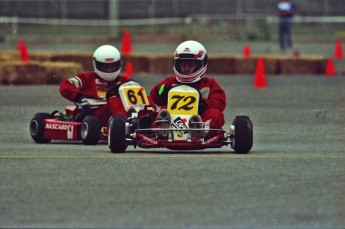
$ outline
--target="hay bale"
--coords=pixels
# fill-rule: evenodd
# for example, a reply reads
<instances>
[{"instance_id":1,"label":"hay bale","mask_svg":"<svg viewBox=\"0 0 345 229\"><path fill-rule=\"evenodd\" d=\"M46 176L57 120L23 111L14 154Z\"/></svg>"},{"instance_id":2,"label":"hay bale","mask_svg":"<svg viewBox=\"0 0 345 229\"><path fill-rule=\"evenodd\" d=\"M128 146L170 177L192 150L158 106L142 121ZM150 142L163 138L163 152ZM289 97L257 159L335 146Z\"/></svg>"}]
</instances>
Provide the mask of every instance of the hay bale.
<instances>
[{"instance_id":1,"label":"hay bale","mask_svg":"<svg viewBox=\"0 0 345 229\"><path fill-rule=\"evenodd\" d=\"M1 52L0 53L0 62L14 61L18 61L20 60L20 56L18 52L10 51L3 51Z\"/></svg>"},{"instance_id":2,"label":"hay bale","mask_svg":"<svg viewBox=\"0 0 345 229\"><path fill-rule=\"evenodd\" d=\"M61 62L57 63L51 62L44 62L32 61L28 63L23 63L19 61L12 62L8 62L0 63L0 83L6 85L15 85L38 84L55 84L60 83L62 79L68 78L74 75L82 70L81 64L75 63L65 63Z\"/></svg>"},{"instance_id":3,"label":"hay bale","mask_svg":"<svg viewBox=\"0 0 345 229\"><path fill-rule=\"evenodd\" d=\"M31 52L29 55L30 60L33 61L50 61L53 55L53 53L51 52L35 51L37 52ZM5 52L0 52L0 60L1 62L10 61L20 61L20 55L18 52L12 51L3 51Z\"/></svg>"},{"instance_id":4,"label":"hay bale","mask_svg":"<svg viewBox=\"0 0 345 229\"><path fill-rule=\"evenodd\" d=\"M128 62L132 62L134 67L134 72L137 73L149 73L150 71L150 64L152 57L152 55L144 54L135 54L133 55L123 55L122 58L122 63L123 65L122 70L123 72L126 70L125 67L127 63Z\"/></svg>"},{"instance_id":5,"label":"hay bale","mask_svg":"<svg viewBox=\"0 0 345 229\"><path fill-rule=\"evenodd\" d=\"M244 58L241 56L235 56L235 61L234 65L235 69L235 74L249 74L251 75L255 73L256 66L257 62L257 58L253 57L248 58Z\"/></svg>"},{"instance_id":6,"label":"hay bale","mask_svg":"<svg viewBox=\"0 0 345 229\"><path fill-rule=\"evenodd\" d=\"M36 84L45 84L46 80L44 74L44 67L38 62L23 63L20 61L12 61L10 62L5 62L0 64L0 80L1 84L10 85L15 85Z\"/></svg>"},{"instance_id":7,"label":"hay bale","mask_svg":"<svg viewBox=\"0 0 345 229\"><path fill-rule=\"evenodd\" d=\"M215 55L214 56L210 56L208 60L208 64L207 73L220 74L234 74L236 73L235 64L236 60L235 57L231 56L227 56Z\"/></svg>"},{"instance_id":8,"label":"hay bale","mask_svg":"<svg viewBox=\"0 0 345 229\"><path fill-rule=\"evenodd\" d=\"M94 70L92 62L92 57L93 55L94 54L85 52L86 53L80 52L72 52L68 53L64 53L54 54L51 59L51 61L56 62L73 62L81 64L83 71L92 71Z\"/></svg>"},{"instance_id":9,"label":"hay bale","mask_svg":"<svg viewBox=\"0 0 345 229\"><path fill-rule=\"evenodd\" d=\"M40 61L42 62L51 61L53 56L55 55L51 52L43 51L37 51L35 52L31 52L30 55L30 60L33 61Z\"/></svg>"},{"instance_id":10,"label":"hay bale","mask_svg":"<svg viewBox=\"0 0 345 229\"><path fill-rule=\"evenodd\" d=\"M157 55L159 56L152 57L150 61L149 71L150 73L163 74L173 74L173 58L170 56L172 55Z\"/></svg>"},{"instance_id":11,"label":"hay bale","mask_svg":"<svg viewBox=\"0 0 345 229\"><path fill-rule=\"evenodd\" d=\"M74 52L53 54L52 52L34 52L30 54L31 61L24 65L20 60L18 52L8 51L0 53L0 61L1 65L0 78L2 84L38 84L47 83L51 84L58 83L62 80L70 77L81 71L93 71L92 58L92 53L80 52ZM301 75L324 74L326 65L326 60L320 57L308 56L295 57L280 55L261 55L264 60L265 70L267 74ZM246 59L241 55L210 55L208 63L208 68L207 73L214 74L255 74L258 56L252 56ZM170 54L162 55L154 55L150 54L136 53L137 54L125 55L122 56L123 64L123 72L126 71L125 67L127 62L132 61L135 74L141 73L150 74L162 74L173 75L173 70L172 57Z\"/></svg>"},{"instance_id":12,"label":"hay bale","mask_svg":"<svg viewBox=\"0 0 345 229\"><path fill-rule=\"evenodd\" d=\"M235 74L248 74L252 75L255 74L255 70L256 72L258 58L261 57L263 58L265 70L266 74L277 74L279 69L279 59L275 58L276 57L264 56L253 56L248 58L244 58L241 56L236 56L235 59Z\"/></svg>"},{"instance_id":13,"label":"hay bale","mask_svg":"<svg viewBox=\"0 0 345 229\"><path fill-rule=\"evenodd\" d=\"M289 58L281 59L280 62L280 69L279 73L285 75L301 75L305 74L307 75L320 74L324 74L325 72L326 60L321 58L310 57L296 58L291 57Z\"/></svg>"},{"instance_id":14,"label":"hay bale","mask_svg":"<svg viewBox=\"0 0 345 229\"><path fill-rule=\"evenodd\" d=\"M272 56L264 56L263 61L264 59L264 63L266 74L279 74L280 59L276 57Z\"/></svg>"},{"instance_id":15,"label":"hay bale","mask_svg":"<svg viewBox=\"0 0 345 229\"><path fill-rule=\"evenodd\" d=\"M46 79L46 83L49 84L59 84L62 80L67 79L74 76L78 73L82 71L82 65L78 63L68 62L43 62L42 65L44 68L44 74Z\"/></svg>"}]
</instances>

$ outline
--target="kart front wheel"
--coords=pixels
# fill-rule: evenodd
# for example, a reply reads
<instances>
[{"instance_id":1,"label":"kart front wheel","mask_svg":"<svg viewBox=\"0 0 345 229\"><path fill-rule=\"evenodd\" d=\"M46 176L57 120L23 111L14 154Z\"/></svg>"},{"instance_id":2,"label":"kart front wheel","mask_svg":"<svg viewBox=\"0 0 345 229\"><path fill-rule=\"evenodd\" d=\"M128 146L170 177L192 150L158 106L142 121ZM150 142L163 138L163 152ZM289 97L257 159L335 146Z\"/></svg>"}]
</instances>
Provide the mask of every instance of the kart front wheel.
<instances>
[{"instance_id":1,"label":"kart front wheel","mask_svg":"<svg viewBox=\"0 0 345 229\"><path fill-rule=\"evenodd\" d=\"M45 128L44 124L44 120L47 119L52 118L50 113L38 113L34 115L30 122L30 134L33 140L37 143L47 143L51 141L51 139L45 139L44 136L44 128Z\"/></svg>"},{"instance_id":2,"label":"kart front wheel","mask_svg":"<svg viewBox=\"0 0 345 229\"><path fill-rule=\"evenodd\" d=\"M247 154L251 150L253 143L253 126L252 122L249 118L248 116L236 116L235 120L234 118L233 124L235 128L235 140L234 145L233 147L235 152L241 154Z\"/></svg>"},{"instance_id":3,"label":"kart front wheel","mask_svg":"<svg viewBox=\"0 0 345 229\"><path fill-rule=\"evenodd\" d=\"M126 149L128 145L126 141L126 125L124 117L114 115L116 116L112 116L109 126L108 139L108 145L112 153L123 153Z\"/></svg>"},{"instance_id":4,"label":"kart front wheel","mask_svg":"<svg viewBox=\"0 0 345 229\"><path fill-rule=\"evenodd\" d=\"M101 131L101 126L100 122L97 117L90 115L84 118L81 124L80 130L80 134L82 142L86 145L96 145L98 142L100 137Z\"/></svg>"}]
</instances>

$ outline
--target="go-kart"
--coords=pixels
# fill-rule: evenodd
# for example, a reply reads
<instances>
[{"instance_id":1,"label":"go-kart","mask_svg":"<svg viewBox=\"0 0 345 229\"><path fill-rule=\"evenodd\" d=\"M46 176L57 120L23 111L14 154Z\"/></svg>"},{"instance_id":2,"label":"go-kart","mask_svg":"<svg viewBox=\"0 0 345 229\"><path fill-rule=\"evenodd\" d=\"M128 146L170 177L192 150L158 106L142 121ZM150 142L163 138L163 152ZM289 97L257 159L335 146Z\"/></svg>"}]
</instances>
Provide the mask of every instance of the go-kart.
<instances>
[{"instance_id":1,"label":"go-kart","mask_svg":"<svg viewBox=\"0 0 345 229\"><path fill-rule=\"evenodd\" d=\"M81 117L81 107L77 104L66 107L64 112L55 111L51 113L36 113L30 122L30 134L33 140L37 143L48 143L52 140L79 141L81 140L85 145L95 145L101 140L108 140L108 126L101 126L99 119L92 115ZM134 106L141 107L149 104L145 91L138 83L131 82L129 87L122 87L121 91L122 95L125 99L126 109L130 106ZM108 91L106 95L106 99L101 99L87 98L92 110L108 102L107 101L108 97L114 95L114 91L118 92L118 85ZM126 92L126 95L122 94Z\"/></svg>"},{"instance_id":2,"label":"go-kart","mask_svg":"<svg viewBox=\"0 0 345 229\"><path fill-rule=\"evenodd\" d=\"M169 91L167 109L162 109L157 113L155 109L149 109L149 106L143 104L140 106L131 106L126 91L131 90L131 84L124 84L119 89L122 101L129 114L127 118L123 118L123 116L112 116L109 122L108 137L108 145L112 153L121 153L125 151L129 145L142 148L165 148L173 150L197 150L209 148L219 148L223 146L230 146L236 153L247 154L251 150L253 143L253 125L248 116L236 116L232 123L228 133L222 129L211 129L209 123L203 122L198 114L199 98L200 94L197 90L186 85L182 85L174 87ZM147 124L147 120L152 120L152 123Z\"/></svg>"},{"instance_id":3,"label":"go-kart","mask_svg":"<svg viewBox=\"0 0 345 229\"><path fill-rule=\"evenodd\" d=\"M67 106L64 112L55 111L51 113L36 113L30 122L30 134L33 140L37 143L48 143L52 140L66 140L77 141L81 140L84 144L89 145L94 145L98 143L99 139L107 140L107 135L104 135L104 129L101 125L99 121L95 116L91 115L87 116L80 121L78 117L81 111L78 106ZM89 98L88 100L90 103L91 101Z\"/></svg>"}]
</instances>

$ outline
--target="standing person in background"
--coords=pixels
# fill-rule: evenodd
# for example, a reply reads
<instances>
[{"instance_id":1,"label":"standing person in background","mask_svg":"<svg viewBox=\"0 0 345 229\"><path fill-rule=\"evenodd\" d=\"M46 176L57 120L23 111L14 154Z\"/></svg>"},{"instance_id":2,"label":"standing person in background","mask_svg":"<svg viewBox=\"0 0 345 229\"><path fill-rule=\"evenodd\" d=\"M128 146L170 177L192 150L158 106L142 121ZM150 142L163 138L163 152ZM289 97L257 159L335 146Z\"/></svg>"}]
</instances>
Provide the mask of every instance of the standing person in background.
<instances>
[{"instance_id":1,"label":"standing person in background","mask_svg":"<svg viewBox=\"0 0 345 229\"><path fill-rule=\"evenodd\" d=\"M295 5L289 0L282 0L276 4L276 13L279 18L279 40L280 48L283 53L287 49L291 49L293 45L292 42L292 36L291 32L292 28L292 19L294 15L295 11Z\"/></svg>"}]
</instances>

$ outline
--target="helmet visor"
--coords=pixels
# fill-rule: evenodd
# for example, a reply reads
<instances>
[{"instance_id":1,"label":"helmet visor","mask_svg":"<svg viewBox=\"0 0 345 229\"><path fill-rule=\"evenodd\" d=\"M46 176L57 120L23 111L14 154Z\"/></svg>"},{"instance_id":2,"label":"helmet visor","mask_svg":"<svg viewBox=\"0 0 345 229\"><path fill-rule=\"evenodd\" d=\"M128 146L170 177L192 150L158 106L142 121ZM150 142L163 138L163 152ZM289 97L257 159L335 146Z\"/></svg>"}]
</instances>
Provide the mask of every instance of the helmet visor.
<instances>
[{"instance_id":1,"label":"helmet visor","mask_svg":"<svg viewBox=\"0 0 345 229\"><path fill-rule=\"evenodd\" d=\"M196 72L200 69L201 69L203 65L203 61L202 60L190 59L176 59L175 62L175 68L179 73L187 75L192 74Z\"/></svg>"},{"instance_id":2,"label":"helmet visor","mask_svg":"<svg viewBox=\"0 0 345 229\"><path fill-rule=\"evenodd\" d=\"M115 72L119 70L121 66L121 62L120 60L115 62L110 63L106 63L100 62L96 60L95 61L95 65L98 70L102 72L109 73Z\"/></svg>"}]
</instances>

